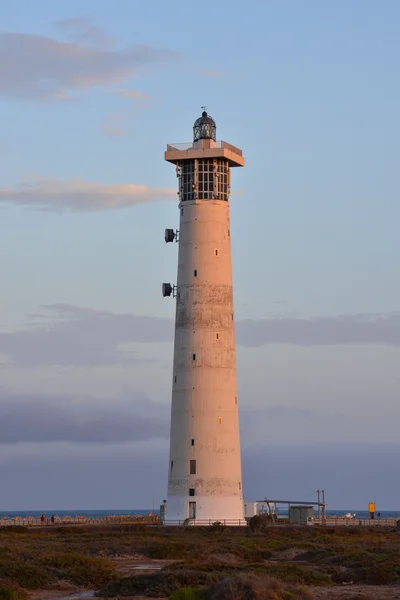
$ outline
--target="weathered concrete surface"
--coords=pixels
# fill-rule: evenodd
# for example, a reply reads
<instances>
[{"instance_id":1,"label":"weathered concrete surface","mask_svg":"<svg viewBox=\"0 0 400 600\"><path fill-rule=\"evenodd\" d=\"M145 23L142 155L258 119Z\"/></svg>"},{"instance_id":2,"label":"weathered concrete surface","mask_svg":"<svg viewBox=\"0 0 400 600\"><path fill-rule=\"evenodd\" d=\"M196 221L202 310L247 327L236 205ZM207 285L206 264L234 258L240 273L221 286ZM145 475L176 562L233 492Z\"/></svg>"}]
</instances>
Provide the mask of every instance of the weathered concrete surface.
<instances>
[{"instance_id":1,"label":"weathered concrete surface","mask_svg":"<svg viewBox=\"0 0 400 600\"><path fill-rule=\"evenodd\" d=\"M229 202L214 200L199 200L180 203L179 247L173 377L171 433L167 514L167 520L183 520L189 517L189 502L196 502L196 519L203 520L243 519L243 507L235 343ZM196 460L196 473L190 473L190 460ZM189 495L189 489L194 489L194 496Z\"/></svg>"}]
</instances>

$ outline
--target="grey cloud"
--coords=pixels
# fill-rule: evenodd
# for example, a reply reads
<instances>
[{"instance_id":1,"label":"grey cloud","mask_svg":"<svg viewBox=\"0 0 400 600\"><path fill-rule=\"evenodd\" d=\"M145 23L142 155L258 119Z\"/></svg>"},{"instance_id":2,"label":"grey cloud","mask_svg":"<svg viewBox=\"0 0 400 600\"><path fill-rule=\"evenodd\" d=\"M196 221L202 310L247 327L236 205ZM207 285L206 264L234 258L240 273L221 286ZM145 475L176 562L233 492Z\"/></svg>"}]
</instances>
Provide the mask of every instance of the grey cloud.
<instances>
[{"instance_id":1,"label":"grey cloud","mask_svg":"<svg viewBox=\"0 0 400 600\"><path fill-rule=\"evenodd\" d=\"M130 315L116 315L110 312L85 309L65 304L59 304L47 307L47 313L52 319L44 322L36 317L36 322L24 329L11 333L0 333L0 351L7 355L13 363L25 366L58 365L81 365L88 366L101 365L128 364L139 360L134 353L122 350L119 346L123 343L169 341L172 337L172 323L167 319L160 319Z\"/></svg>"},{"instance_id":2,"label":"grey cloud","mask_svg":"<svg viewBox=\"0 0 400 600\"><path fill-rule=\"evenodd\" d=\"M56 365L81 365L85 366L125 364L141 359L133 353L122 349L120 345L134 343L171 343L173 339L173 323L170 319L114 313L77 307L69 304L56 304L43 307L43 313L32 316L33 320L24 327L14 332L0 332L0 353L6 355L13 364L25 366ZM400 313L385 315L349 315L309 319L293 318L281 318L255 321L247 320L238 322L236 326L238 344L247 347L258 347L269 344L290 344L300 346L347 344L384 344L394 346L400 345Z\"/></svg>"},{"instance_id":3,"label":"grey cloud","mask_svg":"<svg viewBox=\"0 0 400 600\"><path fill-rule=\"evenodd\" d=\"M136 402L134 397L127 401L107 401L81 396L54 395L50 396L6 394L0 394L0 444L67 442L89 444L111 444L160 439L168 439L169 433L168 413L165 408L158 406L143 398Z\"/></svg>"},{"instance_id":4,"label":"grey cloud","mask_svg":"<svg viewBox=\"0 0 400 600\"><path fill-rule=\"evenodd\" d=\"M288 318L282 317L263 320L244 320L238 323L236 328L238 343L247 347L258 347L268 344L288 344L302 346L351 344L365 344L378 343L396 346L400 345L400 312L388 314L360 314L310 318Z\"/></svg>"},{"instance_id":5,"label":"grey cloud","mask_svg":"<svg viewBox=\"0 0 400 600\"><path fill-rule=\"evenodd\" d=\"M130 79L143 68L153 64L177 59L177 55L167 49L160 49L144 45L133 45L123 48L105 48L91 47L78 43L62 42L45 36L19 33L0 33L0 96L11 98L50 100L63 100L71 98L75 92L88 88L117 84ZM80 34L76 23L65 23L60 27L67 30L75 29L75 34L82 39L93 38L96 31L88 32L88 27L83 27ZM97 41L99 37L99 31L97 30Z\"/></svg>"}]
</instances>

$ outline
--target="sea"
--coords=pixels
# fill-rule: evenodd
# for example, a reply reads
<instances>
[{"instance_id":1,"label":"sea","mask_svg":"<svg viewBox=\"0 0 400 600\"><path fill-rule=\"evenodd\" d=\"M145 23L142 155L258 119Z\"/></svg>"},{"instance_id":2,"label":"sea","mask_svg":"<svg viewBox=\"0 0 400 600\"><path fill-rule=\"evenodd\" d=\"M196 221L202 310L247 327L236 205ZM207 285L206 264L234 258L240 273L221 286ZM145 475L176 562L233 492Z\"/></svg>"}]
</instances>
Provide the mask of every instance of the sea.
<instances>
[{"instance_id":1,"label":"sea","mask_svg":"<svg viewBox=\"0 0 400 600\"><path fill-rule=\"evenodd\" d=\"M159 515L159 510L151 509L134 510L128 509L111 510L107 509L101 510L76 509L66 510L55 510L34 511L30 510L24 511L0 511L0 519L7 516L9 520L18 516L22 518L32 517L39 518L42 514L48 518L55 514L61 518L65 516L75 517L78 516L85 516L89 518L100 518L112 515L125 515L129 516L154 514ZM364 510L326 510L327 516L343 516L350 513L360 519L369 519L369 512ZM375 518L390 519L400 519L400 511L376 511ZM279 511L280 516L284 516L284 511Z\"/></svg>"}]
</instances>

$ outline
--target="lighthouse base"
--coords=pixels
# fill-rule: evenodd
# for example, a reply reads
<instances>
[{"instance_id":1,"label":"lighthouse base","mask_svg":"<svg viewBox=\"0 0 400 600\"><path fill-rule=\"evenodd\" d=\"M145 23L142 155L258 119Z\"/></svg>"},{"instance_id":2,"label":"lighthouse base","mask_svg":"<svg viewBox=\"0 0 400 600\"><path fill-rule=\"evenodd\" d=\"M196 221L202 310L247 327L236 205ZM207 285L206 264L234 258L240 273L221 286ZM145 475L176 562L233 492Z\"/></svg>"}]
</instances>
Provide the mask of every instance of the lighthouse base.
<instances>
[{"instance_id":1,"label":"lighthouse base","mask_svg":"<svg viewBox=\"0 0 400 600\"><path fill-rule=\"evenodd\" d=\"M195 496L193 497L169 496L167 502L165 525L199 525L210 526L218 522L224 525L235 526L243 526L247 524L244 518L244 507L243 498L237 496L229 497L209 497Z\"/></svg>"}]
</instances>

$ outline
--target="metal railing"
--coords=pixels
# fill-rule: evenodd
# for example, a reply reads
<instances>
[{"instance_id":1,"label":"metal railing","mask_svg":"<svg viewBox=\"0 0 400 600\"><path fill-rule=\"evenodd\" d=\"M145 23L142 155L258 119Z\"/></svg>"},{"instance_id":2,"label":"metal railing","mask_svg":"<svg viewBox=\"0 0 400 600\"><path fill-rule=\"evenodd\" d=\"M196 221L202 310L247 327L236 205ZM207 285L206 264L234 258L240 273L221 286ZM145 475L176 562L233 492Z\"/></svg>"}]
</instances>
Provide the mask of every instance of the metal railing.
<instances>
[{"instance_id":1,"label":"metal railing","mask_svg":"<svg viewBox=\"0 0 400 600\"><path fill-rule=\"evenodd\" d=\"M246 519L236 519L228 520L224 519L218 520L213 519L213 520L190 519L182 520L172 520L166 519L163 524L169 526L208 526L241 526L245 527L249 524Z\"/></svg>"},{"instance_id":2,"label":"metal railing","mask_svg":"<svg viewBox=\"0 0 400 600\"><path fill-rule=\"evenodd\" d=\"M398 518L380 518L376 519L362 518L351 518L340 516L327 516L325 519L316 517L313 520L313 524L326 526L343 527L343 526L350 527L396 527L399 520Z\"/></svg>"},{"instance_id":3,"label":"metal railing","mask_svg":"<svg viewBox=\"0 0 400 600\"><path fill-rule=\"evenodd\" d=\"M224 148L238 155L242 156L242 150L227 142L223 141L217 141L213 142L207 150L215 148ZM180 151L197 150L203 149L200 147L194 147L192 142L186 143L176 143L167 145L167 152L176 150Z\"/></svg>"}]
</instances>

